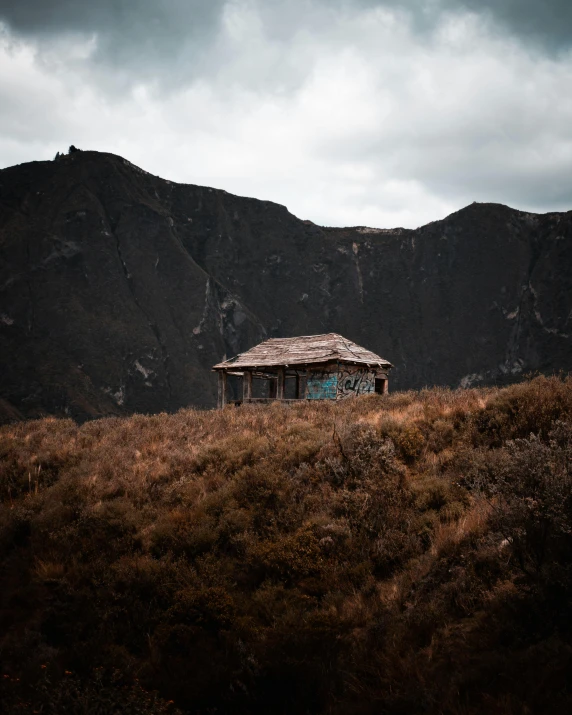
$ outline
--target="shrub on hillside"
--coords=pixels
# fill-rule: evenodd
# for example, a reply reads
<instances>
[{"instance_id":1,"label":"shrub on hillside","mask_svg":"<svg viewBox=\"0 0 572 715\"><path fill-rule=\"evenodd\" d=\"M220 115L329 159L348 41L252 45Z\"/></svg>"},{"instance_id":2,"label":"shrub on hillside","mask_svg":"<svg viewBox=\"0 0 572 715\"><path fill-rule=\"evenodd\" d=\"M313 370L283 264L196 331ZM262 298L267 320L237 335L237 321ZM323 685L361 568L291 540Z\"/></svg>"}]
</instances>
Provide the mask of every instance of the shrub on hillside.
<instances>
[{"instance_id":1,"label":"shrub on hillside","mask_svg":"<svg viewBox=\"0 0 572 715\"><path fill-rule=\"evenodd\" d=\"M570 606L570 431L571 381L558 378L541 378L500 390L427 390L328 403L258 406L101 420L79 426L68 420L43 420L0 428L0 449L4 491L0 505L0 644L4 681L36 710L51 712L36 690L41 663L52 662L50 694L63 712L75 712L75 692L85 690L86 703L107 712L94 693L95 667L108 674L98 688L118 712L129 712L133 678L194 715L211 712L349 714L524 712L530 700L537 712L565 712L569 708L568 625ZM144 713L162 712L163 702L143 694ZM61 681L66 669L73 671L73 680Z\"/></svg>"},{"instance_id":2,"label":"shrub on hillside","mask_svg":"<svg viewBox=\"0 0 572 715\"><path fill-rule=\"evenodd\" d=\"M549 378L541 376L529 382L520 383L504 389L494 396L483 409L474 416L475 439L478 444L485 444L490 447L500 447L504 441L519 438L525 438L534 433L543 439L547 438L555 420L572 420L572 376L560 378L556 377Z\"/></svg>"},{"instance_id":3,"label":"shrub on hillside","mask_svg":"<svg viewBox=\"0 0 572 715\"><path fill-rule=\"evenodd\" d=\"M493 470L481 471L472 483L489 497L493 505L492 526L503 536L515 555L521 568L528 573L532 572L539 575L548 570L555 576L571 584L572 565L572 423L556 422L549 433L547 442L543 442L538 435L533 434L527 439L519 439L507 442L502 453L495 459Z\"/></svg>"},{"instance_id":4,"label":"shrub on hillside","mask_svg":"<svg viewBox=\"0 0 572 715\"><path fill-rule=\"evenodd\" d=\"M156 693L148 692L135 680L127 678L117 671L108 672L101 668L95 669L89 678L79 678L73 671L58 672L57 668L50 668L44 664L42 673L33 686L24 688L19 679L5 676L0 683L0 698L4 713L56 715L175 715L181 712L174 707L173 701L168 702L158 697Z\"/></svg>"}]
</instances>

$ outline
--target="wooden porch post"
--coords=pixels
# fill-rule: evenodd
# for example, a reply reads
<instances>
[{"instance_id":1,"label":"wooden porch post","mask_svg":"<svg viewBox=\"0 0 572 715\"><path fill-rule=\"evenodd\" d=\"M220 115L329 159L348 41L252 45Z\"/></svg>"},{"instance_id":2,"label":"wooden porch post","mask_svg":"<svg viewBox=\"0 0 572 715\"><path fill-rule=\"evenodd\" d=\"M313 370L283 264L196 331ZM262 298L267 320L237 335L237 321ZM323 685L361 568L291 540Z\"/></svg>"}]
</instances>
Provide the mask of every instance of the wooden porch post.
<instances>
[{"instance_id":1,"label":"wooden porch post","mask_svg":"<svg viewBox=\"0 0 572 715\"><path fill-rule=\"evenodd\" d=\"M386 377L383 383L383 394L388 394L389 391L388 386L388 378Z\"/></svg>"},{"instance_id":2,"label":"wooden porch post","mask_svg":"<svg viewBox=\"0 0 572 715\"><path fill-rule=\"evenodd\" d=\"M252 373L245 370L243 374L243 403L247 403L250 402L252 395Z\"/></svg>"},{"instance_id":3,"label":"wooden porch post","mask_svg":"<svg viewBox=\"0 0 572 715\"><path fill-rule=\"evenodd\" d=\"M277 393L276 398L279 400L284 400L285 374L285 368L279 368L278 370L277 389Z\"/></svg>"},{"instance_id":4,"label":"wooden porch post","mask_svg":"<svg viewBox=\"0 0 572 715\"><path fill-rule=\"evenodd\" d=\"M226 403L226 393L227 375L225 370L218 370L218 407L223 408Z\"/></svg>"}]
</instances>

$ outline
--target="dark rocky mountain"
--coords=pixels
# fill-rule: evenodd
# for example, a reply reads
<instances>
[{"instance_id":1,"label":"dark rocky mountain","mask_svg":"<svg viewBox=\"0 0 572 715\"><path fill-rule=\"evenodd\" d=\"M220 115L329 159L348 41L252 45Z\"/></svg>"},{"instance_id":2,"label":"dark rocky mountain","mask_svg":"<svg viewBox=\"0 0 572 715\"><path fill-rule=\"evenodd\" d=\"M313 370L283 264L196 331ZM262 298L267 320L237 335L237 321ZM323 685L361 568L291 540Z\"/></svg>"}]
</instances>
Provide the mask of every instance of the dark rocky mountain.
<instances>
[{"instance_id":1,"label":"dark rocky mountain","mask_svg":"<svg viewBox=\"0 0 572 715\"><path fill-rule=\"evenodd\" d=\"M285 207L271 202L233 196L221 190L173 183L153 176L115 155L93 152L75 152L52 162L33 162L0 171L0 411L3 420L52 413L83 419L99 415L174 410L187 405L215 406L216 380L210 369L216 361L246 349L266 337L338 332L395 363L390 389L418 388L427 385L474 385L509 380L532 371L572 370L572 212L535 215L495 204L474 204L419 229L325 228L295 218Z\"/></svg>"}]
</instances>

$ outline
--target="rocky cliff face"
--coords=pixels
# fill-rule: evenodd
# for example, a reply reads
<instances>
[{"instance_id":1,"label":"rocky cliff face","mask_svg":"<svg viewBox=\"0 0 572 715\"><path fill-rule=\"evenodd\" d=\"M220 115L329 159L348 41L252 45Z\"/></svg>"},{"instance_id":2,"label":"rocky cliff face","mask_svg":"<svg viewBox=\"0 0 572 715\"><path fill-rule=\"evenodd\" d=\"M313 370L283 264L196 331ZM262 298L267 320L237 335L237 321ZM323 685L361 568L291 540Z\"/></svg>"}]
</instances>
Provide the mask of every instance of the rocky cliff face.
<instances>
[{"instance_id":1,"label":"rocky cliff face","mask_svg":"<svg viewBox=\"0 0 572 715\"><path fill-rule=\"evenodd\" d=\"M3 420L49 413L68 414L80 419L106 414L171 411L187 405L215 406L216 384L211 365L266 338L336 331L392 361L391 390L434 385L464 386L503 381L530 371L572 370L572 212L533 215L494 204L474 204L450 216L416 230L359 228L327 229L296 218L282 206L203 187L177 184L152 176L115 155L81 151L52 162L34 162L0 171L0 414Z\"/></svg>"}]
</instances>

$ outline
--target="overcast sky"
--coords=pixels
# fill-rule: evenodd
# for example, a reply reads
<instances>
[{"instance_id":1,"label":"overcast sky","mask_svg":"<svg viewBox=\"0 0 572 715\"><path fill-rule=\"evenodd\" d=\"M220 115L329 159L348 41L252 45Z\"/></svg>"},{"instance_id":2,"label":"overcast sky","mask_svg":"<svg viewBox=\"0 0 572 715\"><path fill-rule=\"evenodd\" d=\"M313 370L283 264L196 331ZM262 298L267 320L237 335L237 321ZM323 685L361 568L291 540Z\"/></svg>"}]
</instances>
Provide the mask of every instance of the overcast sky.
<instances>
[{"instance_id":1,"label":"overcast sky","mask_svg":"<svg viewBox=\"0 0 572 715\"><path fill-rule=\"evenodd\" d=\"M0 167L52 157L70 145L120 154L148 171L171 180L218 187L237 194L277 201L301 218L325 225L418 226L446 215L473 201L494 201L537 212L572 209L572 0L214 0L0 0Z\"/></svg>"}]
</instances>

